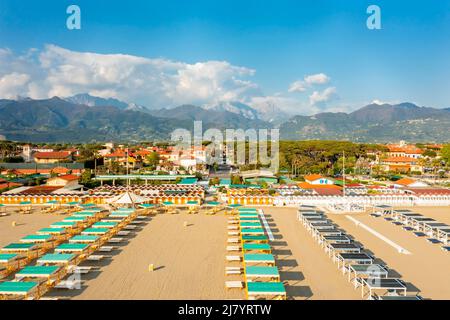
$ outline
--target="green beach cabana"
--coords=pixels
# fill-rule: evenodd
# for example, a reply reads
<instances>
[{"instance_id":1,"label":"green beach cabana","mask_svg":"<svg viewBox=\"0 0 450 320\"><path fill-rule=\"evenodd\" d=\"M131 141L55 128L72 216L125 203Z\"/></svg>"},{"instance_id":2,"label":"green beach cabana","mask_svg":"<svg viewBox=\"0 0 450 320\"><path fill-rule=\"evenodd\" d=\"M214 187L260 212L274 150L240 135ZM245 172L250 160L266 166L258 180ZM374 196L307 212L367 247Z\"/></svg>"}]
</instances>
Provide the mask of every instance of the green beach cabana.
<instances>
[{"instance_id":1,"label":"green beach cabana","mask_svg":"<svg viewBox=\"0 0 450 320\"><path fill-rule=\"evenodd\" d=\"M48 235L62 235L66 233L66 229L64 228L43 228L38 231L37 234Z\"/></svg>"},{"instance_id":2,"label":"green beach cabana","mask_svg":"<svg viewBox=\"0 0 450 320\"><path fill-rule=\"evenodd\" d=\"M66 243L59 246L55 249L55 252L60 253L81 253L87 250L90 246L89 244L73 243Z\"/></svg>"},{"instance_id":3,"label":"green beach cabana","mask_svg":"<svg viewBox=\"0 0 450 320\"><path fill-rule=\"evenodd\" d=\"M92 225L91 228L107 228L112 229L118 226L118 222L109 222L101 221Z\"/></svg>"},{"instance_id":4,"label":"green beach cabana","mask_svg":"<svg viewBox=\"0 0 450 320\"><path fill-rule=\"evenodd\" d=\"M51 227L60 228L58 227L65 228L76 228L78 224L77 222L61 221L60 222L56 222L52 224L51 223Z\"/></svg>"},{"instance_id":5,"label":"green beach cabana","mask_svg":"<svg viewBox=\"0 0 450 320\"><path fill-rule=\"evenodd\" d=\"M20 240L20 242L25 243L44 243L52 240L53 239L52 235L41 235L35 234L37 235L28 235L24 237Z\"/></svg>"},{"instance_id":6,"label":"green beach cabana","mask_svg":"<svg viewBox=\"0 0 450 320\"><path fill-rule=\"evenodd\" d=\"M33 296L38 293L39 282L25 282L9 281L7 282L0 283L0 297L3 296L7 297L8 296L18 296L22 297Z\"/></svg>"},{"instance_id":7,"label":"green beach cabana","mask_svg":"<svg viewBox=\"0 0 450 320\"><path fill-rule=\"evenodd\" d=\"M255 242L264 243L268 243L269 241L268 237L264 235L243 235L242 237L242 241L245 242Z\"/></svg>"},{"instance_id":8,"label":"green beach cabana","mask_svg":"<svg viewBox=\"0 0 450 320\"><path fill-rule=\"evenodd\" d=\"M27 266L21 270L17 273L16 272L15 278L19 280L27 278L40 278L49 279L56 276L60 270L60 266Z\"/></svg>"},{"instance_id":9,"label":"green beach cabana","mask_svg":"<svg viewBox=\"0 0 450 320\"><path fill-rule=\"evenodd\" d=\"M245 274L247 279L265 278L272 279L279 281L280 277L280 275L277 267L267 266L249 266L245 268Z\"/></svg>"},{"instance_id":10,"label":"green beach cabana","mask_svg":"<svg viewBox=\"0 0 450 320\"><path fill-rule=\"evenodd\" d=\"M247 282L247 293L248 297L256 298L257 297L271 297L281 299L286 299L286 291L283 283L279 282Z\"/></svg>"},{"instance_id":11,"label":"green beach cabana","mask_svg":"<svg viewBox=\"0 0 450 320\"><path fill-rule=\"evenodd\" d=\"M264 235L264 229L260 228L251 229L245 228L246 229L241 229L242 236L243 235Z\"/></svg>"},{"instance_id":12,"label":"green beach cabana","mask_svg":"<svg viewBox=\"0 0 450 320\"><path fill-rule=\"evenodd\" d=\"M273 255L271 254L250 254L246 253L245 255L244 253L244 263L247 264L265 264L274 265L275 263L275 259Z\"/></svg>"},{"instance_id":13,"label":"green beach cabana","mask_svg":"<svg viewBox=\"0 0 450 320\"><path fill-rule=\"evenodd\" d=\"M76 254L66 254L58 253L56 254L47 254L40 258L36 263L39 265L69 265L76 258Z\"/></svg>"},{"instance_id":14,"label":"green beach cabana","mask_svg":"<svg viewBox=\"0 0 450 320\"><path fill-rule=\"evenodd\" d=\"M266 253L270 253L271 251L271 247L269 244L265 243L244 243L243 246L243 250L244 252L249 251L260 251Z\"/></svg>"},{"instance_id":15,"label":"green beach cabana","mask_svg":"<svg viewBox=\"0 0 450 320\"><path fill-rule=\"evenodd\" d=\"M103 235L107 234L110 230L111 229L105 228L87 228L80 233L83 235Z\"/></svg>"},{"instance_id":16,"label":"green beach cabana","mask_svg":"<svg viewBox=\"0 0 450 320\"><path fill-rule=\"evenodd\" d=\"M98 241L100 239L99 236L91 235L78 235L69 239L69 243L81 243L85 244L94 243Z\"/></svg>"}]
</instances>

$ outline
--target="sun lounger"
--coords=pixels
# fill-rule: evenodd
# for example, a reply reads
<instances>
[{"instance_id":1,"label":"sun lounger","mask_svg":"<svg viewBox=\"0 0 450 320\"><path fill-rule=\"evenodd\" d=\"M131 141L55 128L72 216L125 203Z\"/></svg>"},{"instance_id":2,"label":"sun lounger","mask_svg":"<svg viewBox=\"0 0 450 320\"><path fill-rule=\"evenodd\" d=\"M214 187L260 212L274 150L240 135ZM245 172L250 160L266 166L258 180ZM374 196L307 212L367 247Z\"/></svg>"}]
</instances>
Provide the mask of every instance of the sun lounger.
<instances>
[{"instance_id":1,"label":"sun lounger","mask_svg":"<svg viewBox=\"0 0 450 320\"><path fill-rule=\"evenodd\" d=\"M241 251L241 247L239 246L227 246L227 251L231 252L236 251Z\"/></svg>"},{"instance_id":2,"label":"sun lounger","mask_svg":"<svg viewBox=\"0 0 450 320\"><path fill-rule=\"evenodd\" d=\"M229 231L228 234L228 236L238 236L240 234L239 231Z\"/></svg>"},{"instance_id":3,"label":"sun lounger","mask_svg":"<svg viewBox=\"0 0 450 320\"><path fill-rule=\"evenodd\" d=\"M226 289L243 289L243 283L240 281L226 281L225 284Z\"/></svg>"},{"instance_id":4,"label":"sun lounger","mask_svg":"<svg viewBox=\"0 0 450 320\"><path fill-rule=\"evenodd\" d=\"M65 289L69 290L80 289L82 284L81 280L77 280L79 279L75 280L64 280L58 283L54 288L59 289Z\"/></svg>"},{"instance_id":5,"label":"sun lounger","mask_svg":"<svg viewBox=\"0 0 450 320\"><path fill-rule=\"evenodd\" d=\"M441 244L442 242L437 239L432 238L428 238L427 241L433 244Z\"/></svg>"},{"instance_id":6,"label":"sun lounger","mask_svg":"<svg viewBox=\"0 0 450 320\"><path fill-rule=\"evenodd\" d=\"M230 230L239 230L239 227L236 225L230 225L232 226L228 226L227 229Z\"/></svg>"},{"instance_id":7,"label":"sun lounger","mask_svg":"<svg viewBox=\"0 0 450 320\"><path fill-rule=\"evenodd\" d=\"M108 243L119 243L123 241L123 238L121 238L115 237L117 238L112 238L108 240Z\"/></svg>"},{"instance_id":8,"label":"sun lounger","mask_svg":"<svg viewBox=\"0 0 450 320\"><path fill-rule=\"evenodd\" d=\"M85 260L92 261L99 261L103 259L104 259L105 256L101 255L91 255Z\"/></svg>"},{"instance_id":9,"label":"sun lounger","mask_svg":"<svg viewBox=\"0 0 450 320\"><path fill-rule=\"evenodd\" d=\"M240 239L238 238L228 238L227 243L233 244L237 244L240 243Z\"/></svg>"},{"instance_id":10,"label":"sun lounger","mask_svg":"<svg viewBox=\"0 0 450 320\"><path fill-rule=\"evenodd\" d=\"M134 230L138 227L135 225L128 225L123 228L126 230Z\"/></svg>"},{"instance_id":11,"label":"sun lounger","mask_svg":"<svg viewBox=\"0 0 450 320\"><path fill-rule=\"evenodd\" d=\"M83 274L88 274L93 268L89 266L77 266L72 269L70 269L70 273Z\"/></svg>"},{"instance_id":12,"label":"sun lounger","mask_svg":"<svg viewBox=\"0 0 450 320\"><path fill-rule=\"evenodd\" d=\"M226 267L226 275L241 275L242 273L242 268L240 267Z\"/></svg>"},{"instance_id":13,"label":"sun lounger","mask_svg":"<svg viewBox=\"0 0 450 320\"><path fill-rule=\"evenodd\" d=\"M130 235L131 232L129 231L120 231L116 234L119 236L126 236Z\"/></svg>"},{"instance_id":14,"label":"sun lounger","mask_svg":"<svg viewBox=\"0 0 450 320\"><path fill-rule=\"evenodd\" d=\"M104 246L100 247L98 251L103 252L110 252L114 250L114 247L112 246Z\"/></svg>"},{"instance_id":15,"label":"sun lounger","mask_svg":"<svg viewBox=\"0 0 450 320\"><path fill-rule=\"evenodd\" d=\"M230 262L240 262L242 260L241 256L235 256L227 255L226 258L227 261Z\"/></svg>"}]
</instances>

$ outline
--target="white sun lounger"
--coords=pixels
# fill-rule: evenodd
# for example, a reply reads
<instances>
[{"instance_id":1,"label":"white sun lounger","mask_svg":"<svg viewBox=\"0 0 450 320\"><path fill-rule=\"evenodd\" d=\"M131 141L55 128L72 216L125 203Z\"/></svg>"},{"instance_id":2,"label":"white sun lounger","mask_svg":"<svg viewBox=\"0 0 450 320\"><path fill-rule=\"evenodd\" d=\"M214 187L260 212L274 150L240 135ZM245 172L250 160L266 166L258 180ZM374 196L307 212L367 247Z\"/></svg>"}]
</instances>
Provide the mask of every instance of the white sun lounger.
<instances>
[{"instance_id":1,"label":"white sun lounger","mask_svg":"<svg viewBox=\"0 0 450 320\"><path fill-rule=\"evenodd\" d=\"M101 255L91 255L85 260L92 261L98 261L102 260L105 256Z\"/></svg>"},{"instance_id":2,"label":"white sun lounger","mask_svg":"<svg viewBox=\"0 0 450 320\"><path fill-rule=\"evenodd\" d=\"M100 250L98 251L103 252L110 252L115 248L112 246L104 246L98 249Z\"/></svg>"},{"instance_id":3,"label":"white sun lounger","mask_svg":"<svg viewBox=\"0 0 450 320\"><path fill-rule=\"evenodd\" d=\"M239 230L239 226L235 225L230 225L229 227L228 225L228 230Z\"/></svg>"},{"instance_id":4,"label":"white sun lounger","mask_svg":"<svg viewBox=\"0 0 450 320\"><path fill-rule=\"evenodd\" d=\"M243 283L240 281L226 281L225 284L226 289L243 289Z\"/></svg>"},{"instance_id":5,"label":"white sun lounger","mask_svg":"<svg viewBox=\"0 0 450 320\"><path fill-rule=\"evenodd\" d=\"M64 289L71 290L76 289L81 287L81 283L83 283L79 280L64 280L60 282L54 287L57 289Z\"/></svg>"},{"instance_id":6,"label":"white sun lounger","mask_svg":"<svg viewBox=\"0 0 450 320\"><path fill-rule=\"evenodd\" d=\"M241 247L239 246L227 246L227 251L241 251Z\"/></svg>"},{"instance_id":7,"label":"white sun lounger","mask_svg":"<svg viewBox=\"0 0 450 320\"><path fill-rule=\"evenodd\" d=\"M119 236L127 236L132 232L128 231L120 231L116 234Z\"/></svg>"},{"instance_id":8,"label":"white sun lounger","mask_svg":"<svg viewBox=\"0 0 450 320\"><path fill-rule=\"evenodd\" d=\"M226 275L241 275L242 273L242 268L240 267L226 267Z\"/></svg>"},{"instance_id":9,"label":"white sun lounger","mask_svg":"<svg viewBox=\"0 0 450 320\"><path fill-rule=\"evenodd\" d=\"M231 244L236 244L241 242L240 239L241 238L228 238L227 242Z\"/></svg>"},{"instance_id":10,"label":"white sun lounger","mask_svg":"<svg viewBox=\"0 0 450 320\"><path fill-rule=\"evenodd\" d=\"M123 228L126 230L134 230L138 227L135 225L128 225Z\"/></svg>"},{"instance_id":11,"label":"white sun lounger","mask_svg":"<svg viewBox=\"0 0 450 320\"><path fill-rule=\"evenodd\" d=\"M117 238L112 238L108 240L108 243L119 243L123 241L123 238L121 238L115 237Z\"/></svg>"},{"instance_id":12,"label":"white sun lounger","mask_svg":"<svg viewBox=\"0 0 450 320\"><path fill-rule=\"evenodd\" d=\"M239 256L235 256L227 255L226 258L227 261L233 262L235 261L239 262L243 259Z\"/></svg>"},{"instance_id":13,"label":"white sun lounger","mask_svg":"<svg viewBox=\"0 0 450 320\"><path fill-rule=\"evenodd\" d=\"M238 236L239 234L239 232L237 231L229 231L228 234L230 236Z\"/></svg>"}]
</instances>

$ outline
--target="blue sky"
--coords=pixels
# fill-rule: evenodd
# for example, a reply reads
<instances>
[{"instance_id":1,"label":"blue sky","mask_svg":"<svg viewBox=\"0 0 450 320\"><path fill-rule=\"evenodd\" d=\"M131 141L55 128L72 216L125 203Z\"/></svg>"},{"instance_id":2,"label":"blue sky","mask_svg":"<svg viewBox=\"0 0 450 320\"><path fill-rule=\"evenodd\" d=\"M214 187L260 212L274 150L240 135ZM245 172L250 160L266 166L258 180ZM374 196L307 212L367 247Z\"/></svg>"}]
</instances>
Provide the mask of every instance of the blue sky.
<instances>
[{"instance_id":1,"label":"blue sky","mask_svg":"<svg viewBox=\"0 0 450 320\"><path fill-rule=\"evenodd\" d=\"M287 111L297 113L313 113L319 111L351 110L372 101L395 102L409 101L432 107L450 107L450 1L339 0L291 1L222 0L212 1L120 1L90 0L18 1L0 0L0 48L8 49L8 57L0 61L0 84L13 81L17 86L0 87L0 94L17 93L39 97L59 93L71 94L86 91L104 96L113 95L139 103L157 106L170 106L182 102L204 104L230 99L256 104L271 101ZM85 52L107 55L120 54L165 61L164 67L144 68L143 82L150 82L148 73L164 73L163 78L154 79L154 88L157 81L166 83L163 88L151 89L143 86L141 91L153 91L147 94L136 90L132 93L124 92L133 85L120 86L112 80L109 84L65 81L59 86L57 76L64 76L63 69L75 60L91 61L81 65L74 63L73 69L87 68L94 58L102 61L102 56L79 56L71 54ZM71 4L79 4L82 14L82 30L70 31L66 28L66 7ZM369 30L366 26L366 8L374 3L381 8L383 30ZM296 92L288 90L295 81L305 84L305 77L320 74L327 77ZM101 69L124 65L116 73L121 73L134 62L118 60ZM32 66L42 64L41 54L51 60L45 68ZM86 71L79 77L84 79L97 76ZM139 79L140 73L137 69L130 77ZM213 93L196 94L203 90L218 91ZM210 63L214 61L226 62L227 66ZM218 84L212 87L207 85L207 81ZM24 66L20 64L23 59L29 59ZM243 67L246 71L232 68ZM18 65L17 71L11 65Z\"/></svg>"}]
</instances>

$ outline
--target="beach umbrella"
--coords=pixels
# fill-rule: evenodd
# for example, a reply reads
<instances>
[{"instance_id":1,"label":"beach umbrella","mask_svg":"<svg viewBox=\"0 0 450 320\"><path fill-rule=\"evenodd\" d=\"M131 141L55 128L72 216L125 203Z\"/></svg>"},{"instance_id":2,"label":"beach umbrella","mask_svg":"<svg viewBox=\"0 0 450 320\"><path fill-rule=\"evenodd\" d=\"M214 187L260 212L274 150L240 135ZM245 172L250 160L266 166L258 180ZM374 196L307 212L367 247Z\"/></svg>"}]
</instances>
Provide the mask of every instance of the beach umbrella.
<instances>
[{"instance_id":1,"label":"beach umbrella","mask_svg":"<svg viewBox=\"0 0 450 320\"><path fill-rule=\"evenodd\" d=\"M146 202L147 200L146 198L139 196L131 192L128 191L115 197L107 201L108 203L125 205L129 205L140 204Z\"/></svg>"}]
</instances>

